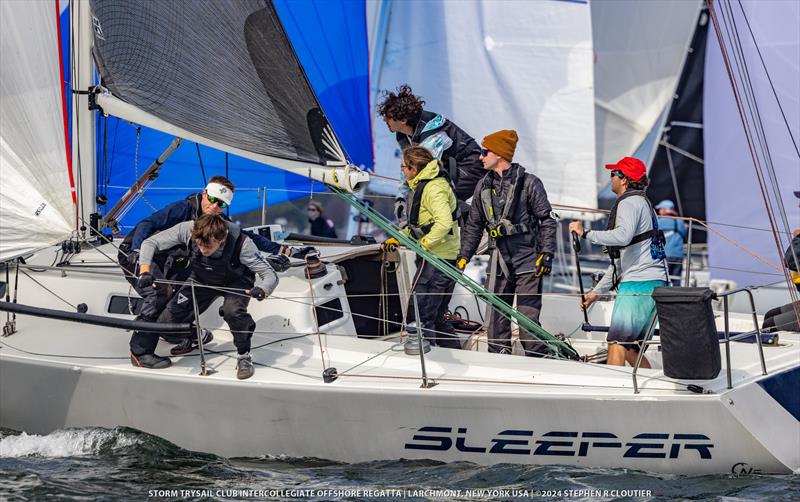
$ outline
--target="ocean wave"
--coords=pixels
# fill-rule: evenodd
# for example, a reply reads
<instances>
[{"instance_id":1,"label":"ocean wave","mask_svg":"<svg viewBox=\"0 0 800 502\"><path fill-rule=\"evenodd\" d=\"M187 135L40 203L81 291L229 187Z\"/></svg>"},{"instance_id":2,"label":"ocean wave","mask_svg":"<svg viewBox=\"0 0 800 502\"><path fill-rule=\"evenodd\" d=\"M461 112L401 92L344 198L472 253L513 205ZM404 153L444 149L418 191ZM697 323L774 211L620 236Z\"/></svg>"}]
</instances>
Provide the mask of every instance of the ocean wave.
<instances>
[{"instance_id":1,"label":"ocean wave","mask_svg":"<svg viewBox=\"0 0 800 502\"><path fill-rule=\"evenodd\" d=\"M11 458L27 457L32 456L54 458L97 455L107 452L138 446L141 442L140 434L122 429L84 428L82 429L72 429L58 430L46 435L28 434L24 432L13 435L6 435L0 438L0 457Z\"/></svg>"}]
</instances>

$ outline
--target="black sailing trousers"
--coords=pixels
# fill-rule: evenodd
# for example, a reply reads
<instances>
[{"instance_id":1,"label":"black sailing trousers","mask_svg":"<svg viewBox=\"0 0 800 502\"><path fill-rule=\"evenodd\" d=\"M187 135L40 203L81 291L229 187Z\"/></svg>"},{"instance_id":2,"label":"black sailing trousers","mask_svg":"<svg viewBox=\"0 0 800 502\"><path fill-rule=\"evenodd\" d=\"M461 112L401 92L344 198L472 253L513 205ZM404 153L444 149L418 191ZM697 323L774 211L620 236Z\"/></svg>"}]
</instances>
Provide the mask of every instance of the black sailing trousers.
<instances>
[{"instance_id":1,"label":"black sailing trousers","mask_svg":"<svg viewBox=\"0 0 800 502\"><path fill-rule=\"evenodd\" d=\"M516 294L516 310L538 324L542 303L542 281L532 272L519 275L512 274L511 279L498 272L495 282L493 293L509 305L514 305L514 297ZM488 330L488 352L494 352L511 353L511 321L504 317L495 309L491 309L490 320ZM541 356L547 353L546 347L535 336L520 328L519 335L526 356Z\"/></svg>"},{"instance_id":2,"label":"black sailing trousers","mask_svg":"<svg viewBox=\"0 0 800 502\"><path fill-rule=\"evenodd\" d=\"M432 344L447 348L461 349L461 343L452 326L445 318L455 285L455 282L433 266L417 257L417 272L415 276L415 285L412 294L416 295L420 316L420 327L425 338ZM408 304L406 320L407 324L416 320L413 295ZM451 265L455 265L454 261L448 261Z\"/></svg>"},{"instance_id":3,"label":"black sailing trousers","mask_svg":"<svg viewBox=\"0 0 800 502\"><path fill-rule=\"evenodd\" d=\"M244 354L250 351L251 339L255 326L255 322L247 310L250 298L241 292L226 292L196 284L195 291L199 314L202 314L218 296L223 298L222 312L223 318L233 333L234 343L239 354ZM186 284L174 295L158 318L158 322L169 323L187 323L194 320L194 311L192 289L190 284ZM130 348L132 353L137 356L154 353L158 340L158 333L142 332L133 332L130 342ZM254 283L252 279L240 278L230 284L226 284L225 288L248 289L253 287Z\"/></svg>"}]
</instances>

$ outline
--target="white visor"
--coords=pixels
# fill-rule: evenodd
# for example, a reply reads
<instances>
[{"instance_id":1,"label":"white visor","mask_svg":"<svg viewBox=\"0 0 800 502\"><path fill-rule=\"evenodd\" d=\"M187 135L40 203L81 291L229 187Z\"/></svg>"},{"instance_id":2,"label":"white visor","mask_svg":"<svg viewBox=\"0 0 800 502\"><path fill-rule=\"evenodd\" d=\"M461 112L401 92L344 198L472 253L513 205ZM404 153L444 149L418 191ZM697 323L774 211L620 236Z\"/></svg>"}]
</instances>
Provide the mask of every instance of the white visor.
<instances>
[{"instance_id":1,"label":"white visor","mask_svg":"<svg viewBox=\"0 0 800 502\"><path fill-rule=\"evenodd\" d=\"M215 198L224 201L228 205L230 205L233 199L233 191L221 184L212 182L207 185L206 190L207 195L211 196Z\"/></svg>"}]
</instances>

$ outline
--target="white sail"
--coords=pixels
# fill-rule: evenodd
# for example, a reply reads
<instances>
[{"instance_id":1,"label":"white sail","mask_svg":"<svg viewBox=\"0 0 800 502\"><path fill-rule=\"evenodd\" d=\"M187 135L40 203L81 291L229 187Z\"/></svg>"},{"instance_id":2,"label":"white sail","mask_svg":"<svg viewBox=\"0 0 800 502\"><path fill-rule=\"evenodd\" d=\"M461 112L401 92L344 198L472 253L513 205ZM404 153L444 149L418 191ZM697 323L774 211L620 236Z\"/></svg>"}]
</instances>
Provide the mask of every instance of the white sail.
<instances>
[{"instance_id":1,"label":"white sail","mask_svg":"<svg viewBox=\"0 0 800 502\"><path fill-rule=\"evenodd\" d=\"M598 172L600 183L607 184L604 164L614 162L624 156L632 155L651 130L673 94L694 29L702 0L650 0L644 1L622 0L596 0L591 3L592 27L596 61L594 73L595 87L595 112Z\"/></svg>"},{"instance_id":2,"label":"white sail","mask_svg":"<svg viewBox=\"0 0 800 502\"><path fill-rule=\"evenodd\" d=\"M428 2L395 2L391 4L384 58L379 72L373 67L372 78L379 77L378 88L386 90L407 82L426 102L426 109L442 114L480 142L485 135L500 129L516 129L520 137L514 160L542 179L552 203L596 207L596 196L592 69L592 48L590 10L587 2L521 2L517 1L467 2L433 1ZM376 173L396 179L400 177L397 141L377 117L374 125ZM377 188L374 178L371 187L393 194L399 184L388 182Z\"/></svg>"},{"instance_id":3,"label":"white sail","mask_svg":"<svg viewBox=\"0 0 800 502\"><path fill-rule=\"evenodd\" d=\"M735 246L715 233L709 233L709 268L713 278L733 279L738 285L779 283L784 280L780 261L791 237L788 233L800 227L800 209L792 191L800 190L800 159L796 150L800 136L800 28L800 2L758 1L731 2L732 18L725 2L718 9L729 57L733 58L729 34L735 21L755 100L743 101L749 123L757 105L774 169L776 185L766 176L767 196L774 208L779 198L786 212L788 228L782 222L780 211L776 211L780 236L780 251L771 232L764 200L717 37L713 29L709 30L705 75L704 112L705 186L708 221L732 225L712 225L751 252ZM733 63L740 94L744 83L739 72L743 67L738 58ZM766 165L765 151L756 145L755 154L761 165ZM755 260L751 253L763 260Z\"/></svg>"},{"instance_id":4,"label":"white sail","mask_svg":"<svg viewBox=\"0 0 800 502\"><path fill-rule=\"evenodd\" d=\"M25 254L67 238L75 227L75 208L72 200L66 150L62 95L62 79L59 72L58 13L52 2L6 1L0 2L0 60L2 64L0 75L0 208L0 261Z\"/></svg>"}]
</instances>

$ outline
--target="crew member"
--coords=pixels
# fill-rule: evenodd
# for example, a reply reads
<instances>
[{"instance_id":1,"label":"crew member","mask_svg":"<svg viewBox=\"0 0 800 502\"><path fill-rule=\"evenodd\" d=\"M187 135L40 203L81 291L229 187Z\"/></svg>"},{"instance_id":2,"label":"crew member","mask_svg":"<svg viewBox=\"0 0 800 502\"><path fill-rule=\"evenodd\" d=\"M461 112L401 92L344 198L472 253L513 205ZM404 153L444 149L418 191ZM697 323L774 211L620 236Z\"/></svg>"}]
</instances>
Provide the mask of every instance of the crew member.
<instances>
[{"instance_id":1,"label":"crew member","mask_svg":"<svg viewBox=\"0 0 800 502\"><path fill-rule=\"evenodd\" d=\"M606 231L584 230L582 222L574 221L569 224L569 230L595 244L606 246L612 264L593 290L586 294L580 306L586 309L604 293L612 289L617 289L607 340L608 344L607 364L611 365L624 366L626 361L634 366L638 354L639 342L643 337L656 307L651 295L655 288L667 285L665 254L663 246L663 234L658 228L657 217L644 191L648 184L645 164L636 158L626 157L615 164L605 165L611 172L611 188L617 197L610 214ZM651 368L647 358L643 356L641 367Z\"/></svg>"},{"instance_id":2,"label":"crew member","mask_svg":"<svg viewBox=\"0 0 800 502\"><path fill-rule=\"evenodd\" d=\"M482 143L481 158L484 168L489 171L476 186L467 222L463 228L461 250L457 265L462 270L478 248L484 229L489 232L489 242L492 253L489 274L490 290L511 306L516 294L516 309L538 324L541 309L542 276L550 273L556 244L555 238L557 226L543 183L537 176L525 172L525 167L512 162L518 138L514 130L501 130L486 136ZM489 352L511 352L511 322L496 311L492 311L488 328ZM543 347L535 336L520 329L520 338L527 356L541 356Z\"/></svg>"},{"instance_id":3,"label":"crew member","mask_svg":"<svg viewBox=\"0 0 800 502\"><path fill-rule=\"evenodd\" d=\"M204 190L168 205L140 221L119 246L118 261L123 270L128 281L143 299L139 312L138 319L152 322L158 317L170 298L177 291L178 286L158 281L154 288L138 288L137 283L137 268L139 252L143 241L158 232L172 227L181 222L193 221L202 215L218 215L231 205L235 190L233 183L224 176L213 176ZM189 275L191 270L186 249L180 247L157 253L153 259L150 270L156 279L166 279L171 282L184 282ZM243 231L255 244L259 250L269 254L268 260L279 273L288 269L288 259L284 256L301 257L314 248L308 247L298 248L280 245L256 233ZM165 341L178 344L173 350L173 356L190 352L196 345L196 340L164 336ZM212 340L211 332L205 334L206 341Z\"/></svg>"},{"instance_id":4,"label":"crew member","mask_svg":"<svg viewBox=\"0 0 800 502\"><path fill-rule=\"evenodd\" d=\"M480 158L480 148L475 140L455 124L440 114L423 110L425 101L414 94L408 85L402 85L395 92L385 91L382 102L378 105L378 113L384 120L390 131L395 133L397 142L401 149L417 145L427 148L436 158L441 160L443 168L447 171L454 185L457 199L462 202L462 210L466 213L465 201L472 196L475 186L484 174ZM404 220L408 186L404 182L397 199L395 209L398 221Z\"/></svg>"},{"instance_id":5,"label":"crew member","mask_svg":"<svg viewBox=\"0 0 800 502\"><path fill-rule=\"evenodd\" d=\"M277 285L277 277L268 262L261 257L253 241L241 231L237 225L227 221L220 215L203 215L195 221L182 222L145 240L142 245L140 259L140 274L137 285L141 288L153 287L154 279L150 269L155 252L182 245L190 249L191 267L190 280L195 284L184 284L170 300L163 312L159 315L158 322L169 323L187 323L194 319L194 301L200 314L204 312L216 298L223 297L222 314L233 335L234 344L238 352L237 379L248 379L254 372L250 351L251 339L256 323L246 310L251 296L261 301L272 292ZM156 356L154 352L158 342L158 334L136 331L130 341L131 361L134 366L149 368L164 368L170 366L171 360L167 357Z\"/></svg>"},{"instance_id":6,"label":"crew member","mask_svg":"<svg viewBox=\"0 0 800 502\"><path fill-rule=\"evenodd\" d=\"M333 221L324 217L322 205L318 202L312 199L308 204L306 209L310 226L310 232L312 236L317 236L329 238L337 238L337 235Z\"/></svg>"},{"instance_id":7,"label":"crew member","mask_svg":"<svg viewBox=\"0 0 800 502\"><path fill-rule=\"evenodd\" d=\"M687 237L687 231L686 224L681 220L677 218L678 214L675 210L675 204L670 200L663 200L654 207L658 212L658 227L664 233L665 241L665 250L668 267L669 275L673 286L680 286L684 252L684 243Z\"/></svg>"},{"instance_id":8,"label":"crew member","mask_svg":"<svg viewBox=\"0 0 800 502\"><path fill-rule=\"evenodd\" d=\"M401 169L410 190L410 202L407 222L401 232L416 239L425 248L438 257L454 265L459 251L460 241L458 222L458 204L448 173L425 147L412 146L404 149L402 155ZM461 349L461 343L452 326L445 318L455 285L455 281L418 256L416 261L417 271L414 279L413 293L416 297L420 320L419 325L424 337L434 344L442 347ZM416 319L413 298L408 303L406 322L410 323ZM390 249L398 244L397 239L391 238L384 243L385 248Z\"/></svg>"}]
</instances>

